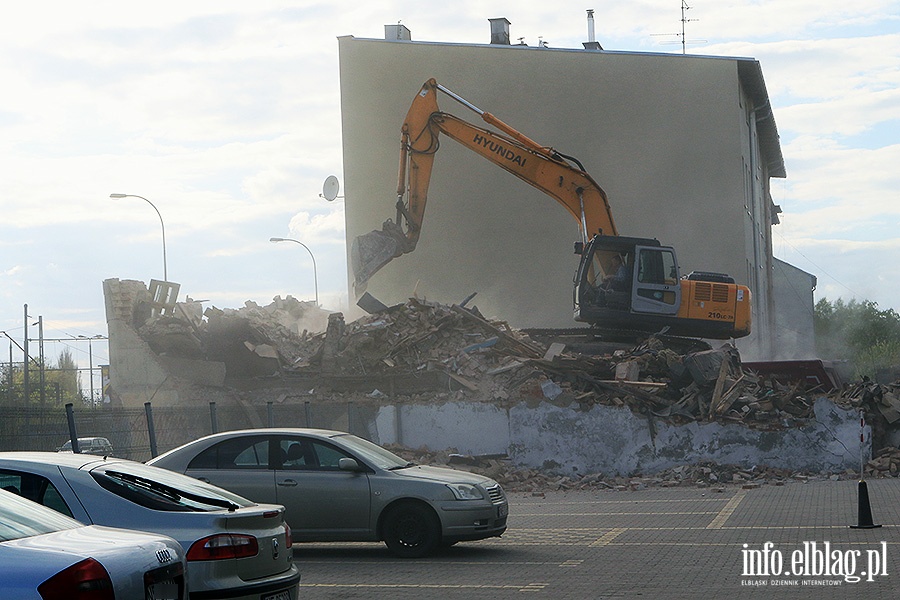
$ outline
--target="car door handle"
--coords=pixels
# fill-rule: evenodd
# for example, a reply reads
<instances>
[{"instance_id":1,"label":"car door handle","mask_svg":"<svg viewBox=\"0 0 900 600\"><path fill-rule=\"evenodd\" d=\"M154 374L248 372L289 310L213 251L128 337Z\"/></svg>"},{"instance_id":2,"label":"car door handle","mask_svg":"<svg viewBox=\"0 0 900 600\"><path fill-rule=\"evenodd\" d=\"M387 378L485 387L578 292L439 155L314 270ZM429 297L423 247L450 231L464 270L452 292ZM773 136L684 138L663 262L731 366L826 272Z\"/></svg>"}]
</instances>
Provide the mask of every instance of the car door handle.
<instances>
[{"instance_id":1,"label":"car door handle","mask_svg":"<svg viewBox=\"0 0 900 600\"><path fill-rule=\"evenodd\" d=\"M200 481L208 483L210 483L210 481L208 478L202 477L201 477L196 478Z\"/></svg>"},{"instance_id":2,"label":"car door handle","mask_svg":"<svg viewBox=\"0 0 900 600\"><path fill-rule=\"evenodd\" d=\"M284 479L286 480L279 481L276 485L287 487L294 487L298 485L298 481L291 479Z\"/></svg>"}]
</instances>

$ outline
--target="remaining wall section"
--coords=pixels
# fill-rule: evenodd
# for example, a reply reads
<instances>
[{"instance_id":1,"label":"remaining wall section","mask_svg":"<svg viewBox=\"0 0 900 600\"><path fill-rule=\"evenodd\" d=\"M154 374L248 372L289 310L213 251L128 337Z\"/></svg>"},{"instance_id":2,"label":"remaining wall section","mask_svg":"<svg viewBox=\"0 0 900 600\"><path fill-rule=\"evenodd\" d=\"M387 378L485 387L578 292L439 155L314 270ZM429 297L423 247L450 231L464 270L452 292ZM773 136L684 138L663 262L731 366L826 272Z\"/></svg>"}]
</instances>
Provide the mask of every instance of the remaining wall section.
<instances>
[{"instance_id":1,"label":"remaining wall section","mask_svg":"<svg viewBox=\"0 0 900 600\"><path fill-rule=\"evenodd\" d=\"M859 468L860 451L867 461L871 454L870 431L866 432L866 442L861 450L859 417L856 411L842 409L823 396L814 405L815 419L802 426L793 426L774 431L761 431L738 424L702 423L674 425L655 419L651 421L624 408L598 405L585 412L544 403L534 408L522 403L507 409L492 404L455 402L438 405L382 406L369 426L371 437L382 444L397 443L408 447L435 450L453 449L464 454L508 454L516 466L544 469L566 474L599 472L609 475L629 475L655 472L679 465L703 461L740 465L746 468L761 465L797 470L838 471Z\"/></svg>"}]
</instances>

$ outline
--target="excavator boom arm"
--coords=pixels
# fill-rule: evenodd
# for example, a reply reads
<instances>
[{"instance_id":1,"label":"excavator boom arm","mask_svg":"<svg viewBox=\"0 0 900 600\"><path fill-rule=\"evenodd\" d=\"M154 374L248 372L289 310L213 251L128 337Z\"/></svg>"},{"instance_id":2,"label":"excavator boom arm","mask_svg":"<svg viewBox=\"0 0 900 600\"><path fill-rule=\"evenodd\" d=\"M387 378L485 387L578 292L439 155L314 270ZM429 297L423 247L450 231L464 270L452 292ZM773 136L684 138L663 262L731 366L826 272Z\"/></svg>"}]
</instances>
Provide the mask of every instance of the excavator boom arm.
<instances>
[{"instance_id":1,"label":"excavator boom arm","mask_svg":"<svg viewBox=\"0 0 900 600\"><path fill-rule=\"evenodd\" d=\"M582 231L582 241L587 242L592 234L618 235L605 192L587 173L569 164L556 153L550 154L534 150L512 139L483 128L472 125L457 117L446 113L437 113L431 117L441 131L464 146L553 198L560 204L580 223Z\"/></svg>"},{"instance_id":2,"label":"excavator boom arm","mask_svg":"<svg viewBox=\"0 0 900 600\"><path fill-rule=\"evenodd\" d=\"M395 221L387 220L382 228L355 238L351 250L351 260L357 293L361 292L369 278L392 259L415 249L421 231L432 169L442 133L555 199L579 222L584 243L595 233L618 235L605 192L583 169L574 166L552 148L542 146L489 113L483 111L430 78L422 87L412 102L401 130L401 146L397 193L397 215ZM467 108L480 115L484 122L502 133L474 125L454 115L440 111L437 102L437 91L442 91Z\"/></svg>"}]
</instances>

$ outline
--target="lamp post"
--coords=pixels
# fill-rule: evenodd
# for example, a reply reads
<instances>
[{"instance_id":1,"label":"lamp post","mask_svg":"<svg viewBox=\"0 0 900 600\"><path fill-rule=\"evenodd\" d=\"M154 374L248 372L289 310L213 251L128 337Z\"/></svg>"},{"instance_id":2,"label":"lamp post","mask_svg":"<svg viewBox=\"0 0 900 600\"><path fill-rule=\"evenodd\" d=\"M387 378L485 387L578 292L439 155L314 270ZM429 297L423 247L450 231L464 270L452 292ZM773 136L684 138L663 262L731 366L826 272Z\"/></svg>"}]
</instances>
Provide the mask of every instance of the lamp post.
<instances>
[{"instance_id":1,"label":"lamp post","mask_svg":"<svg viewBox=\"0 0 900 600\"><path fill-rule=\"evenodd\" d=\"M287 238L273 237L269 241L274 243L287 241L294 242L304 247L307 251L312 259L314 274L315 298L316 306L319 306L317 275L317 270L315 258L310 249L303 243L295 239Z\"/></svg>"},{"instance_id":2,"label":"lamp post","mask_svg":"<svg viewBox=\"0 0 900 600\"><path fill-rule=\"evenodd\" d=\"M102 335L98 334L90 337L78 334L77 339L87 339L89 346L89 376L91 400L91 409L96 407L95 397L94 374L92 344L92 339L105 339Z\"/></svg>"},{"instance_id":3,"label":"lamp post","mask_svg":"<svg viewBox=\"0 0 900 600\"><path fill-rule=\"evenodd\" d=\"M126 197L138 198L147 202L156 212L161 223L162 235L163 264L164 270L164 281L168 281L167 274L166 248L165 235L165 229L163 220L161 214L155 205L148 199L138 195L113 193L114 194L110 194L110 198L115 199L128 198Z\"/></svg>"}]
</instances>

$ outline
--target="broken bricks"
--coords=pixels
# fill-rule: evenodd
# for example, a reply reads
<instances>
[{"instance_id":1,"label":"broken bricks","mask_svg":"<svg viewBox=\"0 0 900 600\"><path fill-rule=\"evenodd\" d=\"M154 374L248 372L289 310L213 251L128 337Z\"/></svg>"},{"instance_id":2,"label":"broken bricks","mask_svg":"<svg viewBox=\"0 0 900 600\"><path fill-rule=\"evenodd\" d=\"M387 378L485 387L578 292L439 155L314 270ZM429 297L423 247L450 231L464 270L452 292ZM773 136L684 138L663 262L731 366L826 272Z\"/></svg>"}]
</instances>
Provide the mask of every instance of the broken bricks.
<instances>
[{"instance_id":1,"label":"broken bricks","mask_svg":"<svg viewBox=\"0 0 900 600\"><path fill-rule=\"evenodd\" d=\"M742 366L738 350L728 343L717 349L651 336L634 347L600 355L580 353L557 341L544 344L502 322L486 320L477 310L412 298L406 303L389 307L345 325L339 313L330 315L328 332L318 336L319 350L294 365L297 372L343 377L352 377L440 371L453 388L491 402L533 401L536 396L555 403L567 402L586 407L595 404L626 406L637 412L681 422L718 420L742 422L751 427L772 429L790 426L811 416L814 397L805 393L803 381L789 382L759 374ZM890 403L881 410L887 417L895 406L900 419L900 403ZM839 392L830 393L835 402L841 397ZM843 404L860 405L850 397ZM697 348L682 354L676 349Z\"/></svg>"},{"instance_id":2,"label":"broken bricks","mask_svg":"<svg viewBox=\"0 0 900 600\"><path fill-rule=\"evenodd\" d=\"M741 422L750 427L773 429L790 427L810 417L816 397L825 395L844 407L865 407L888 424L900 420L900 394L889 386L869 384L826 392L808 388L802 380L790 381L774 374L761 373L742 365L738 351L728 343L719 348L661 336L650 336L637 345L595 354L577 351L589 346L575 341L543 343L501 321L488 320L474 308L436 303L415 298L393 307L379 306L377 312L345 324L342 313L327 314L328 330L319 334L297 333L306 313L315 308L292 299L277 301L268 307L249 305L239 311L207 310L208 330L197 332L184 326L184 332L200 335L210 359L226 361L229 376L269 376L274 362L283 376L322 377L331 382L333 390L348 389L341 381L369 380L369 393L376 385L388 394L419 394L431 385L436 392L455 390L473 399L505 404L546 400L589 409L594 403L628 407L638 413L679 422L720 420ZM224 347L232 349L233 355L213 352ZM328 386L319 381L318 389L326 395Z\"/></svg>"}]
</instances>

